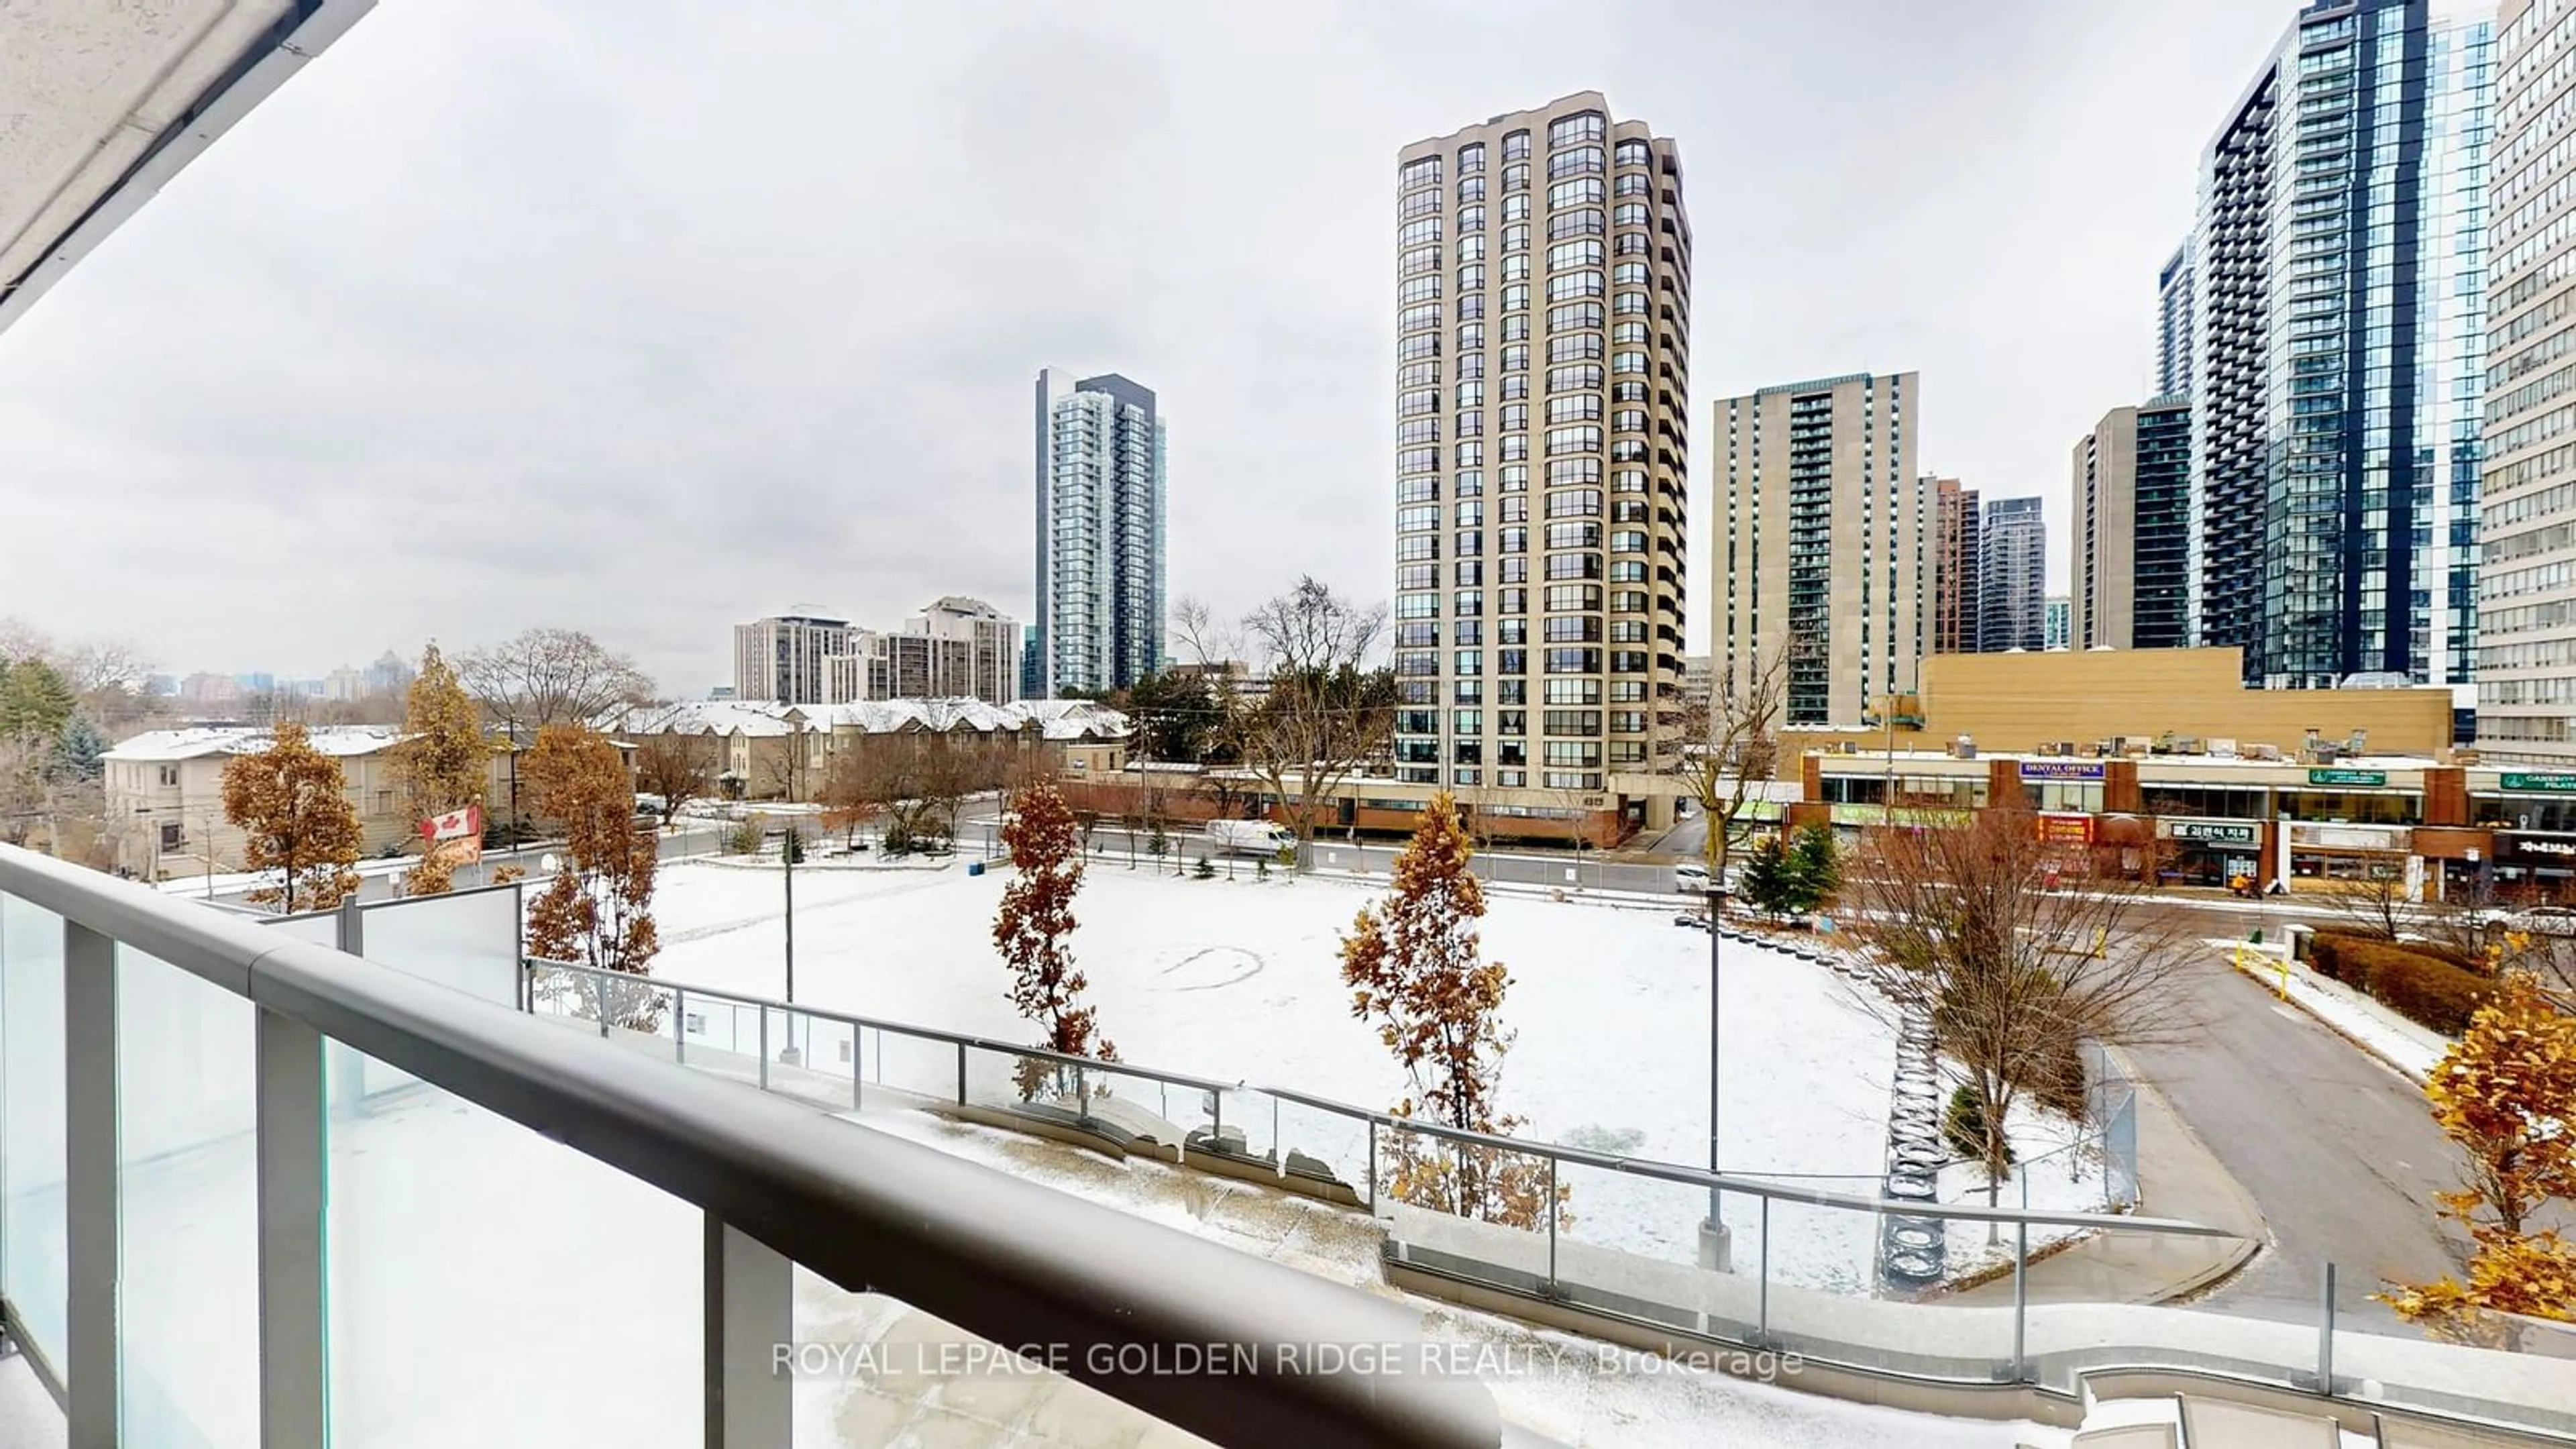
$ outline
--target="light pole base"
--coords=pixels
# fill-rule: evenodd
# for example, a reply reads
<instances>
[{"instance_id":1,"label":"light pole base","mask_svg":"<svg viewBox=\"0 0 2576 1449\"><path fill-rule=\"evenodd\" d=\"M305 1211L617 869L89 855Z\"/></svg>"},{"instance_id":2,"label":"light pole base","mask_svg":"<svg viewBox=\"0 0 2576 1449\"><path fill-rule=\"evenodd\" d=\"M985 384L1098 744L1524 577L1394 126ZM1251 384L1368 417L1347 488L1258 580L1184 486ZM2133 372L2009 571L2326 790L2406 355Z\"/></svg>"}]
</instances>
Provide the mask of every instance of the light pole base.
<instances>
[{"instance_id":1,"label":"light pole base","mask_svg":"<svg viewBox=\"0 0 2576 1449\"><path fill-rule=\"evenodd\" d=\"M1731 1272L1731 1231L1723 1224L1704 1221L1699 1226L1698 1241L1699 1247L1698 1258L1701 1269L1721 1272Z\"/></svg>"}]
</instances>

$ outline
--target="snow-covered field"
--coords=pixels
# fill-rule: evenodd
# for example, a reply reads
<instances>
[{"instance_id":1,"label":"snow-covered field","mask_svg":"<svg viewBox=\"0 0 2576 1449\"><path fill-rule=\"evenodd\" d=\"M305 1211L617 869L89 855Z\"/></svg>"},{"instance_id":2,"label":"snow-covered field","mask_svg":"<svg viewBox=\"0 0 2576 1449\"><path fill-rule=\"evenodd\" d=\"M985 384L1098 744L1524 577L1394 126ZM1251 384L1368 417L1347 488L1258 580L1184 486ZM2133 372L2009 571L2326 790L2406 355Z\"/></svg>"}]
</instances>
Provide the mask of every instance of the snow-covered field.
<instances>
[{"instance_id":1,"label":"snow-covered field","mask_svg":"<svg viewBox=\"0 0 2576 1449\"><path fill-rule=\"evenodd\" d=\"M1077 902L1076 952L1102 1027L1127 1061L1173 1072L1294 1090L1367 1108L1392 1106L1406 1084L1370 1025L1354 1018L1338 974L1337 935L1382 887L1340 880L1199 880L1094 867ZM1494 893L1485 926L1486 952L1513 973L1503 1018L1518 1034L1504 1074L1503 1108L1525 1119L1518 1135L1627 1157L1689 1165L1707 1160L1709 937L1673 927L1669 914ZM1724 945L1722 1164L1728 1171L1874 1194L1884 1152L1893 1038L1827 968L1731 940ZM797 876L797 1000L862 1016L1008 1040L1028 1040L988 934L1005 875L968 876L961 867L941 872L806 871ZM774 998L784 991L781 882L775 874L683 864L664 871L655 904L665 943L657 978ZM1572 1239L1693 1263L1705 1193L1598 1169L1568 1168ZM1867 1215L1776 1204L1772 1215L1773 1270L1787 1281L1866 1292L1876 1223ZM1356 1183L1364 1168L1361 1130L1292 1104L1278 1109L1287 1146L1328 1160ZM1731 1195L1725 1204L1740 1271L1752 1268L1758 1248L1760 1203ZM1228 1125L1244 1125L1257 1152L1269 1145L1268 1097L1229 1097ZM892 1042L887 1081L910 1070L929 1083L952 1057ZM1149 1108L1186 1125L1200 1125L1199 1105L1143 1087Z\"/></svg>"}]
</instances>

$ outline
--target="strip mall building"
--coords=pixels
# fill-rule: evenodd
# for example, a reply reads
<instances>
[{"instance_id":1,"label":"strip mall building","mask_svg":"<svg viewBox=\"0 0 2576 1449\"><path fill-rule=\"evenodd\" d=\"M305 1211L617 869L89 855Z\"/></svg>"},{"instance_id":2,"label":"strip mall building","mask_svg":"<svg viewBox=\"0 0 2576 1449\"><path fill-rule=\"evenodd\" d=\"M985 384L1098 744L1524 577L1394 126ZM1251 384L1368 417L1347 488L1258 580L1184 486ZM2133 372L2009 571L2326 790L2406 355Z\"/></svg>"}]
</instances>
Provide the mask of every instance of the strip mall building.
<instances>
[{"instance_id":1,"label":"strip mall building","mask_svg":"<svg viewBox=\"0 0 2576 1449\"><path fill-rule=\"evenodd\" d=\"M2442 688L2258 691L2241 689L2233 649L1940 656L1926 662L1922 695L1898 699L1865 730L1788 731L1782 763L1800 782L1792 824L1831 823L1850 835L1877 824L1953 820L2008 800L2027 803L2044 835L2069 844L2133 847L2135 862L2172 884L2223 886L2236 875L2302 892L2371 881L2403 882L2411 896L2446 898L2486 888L2507 896L2576 894L2576 774L2490 766L2453 747L2452 693Z\"/></svg>"}]
</instances>

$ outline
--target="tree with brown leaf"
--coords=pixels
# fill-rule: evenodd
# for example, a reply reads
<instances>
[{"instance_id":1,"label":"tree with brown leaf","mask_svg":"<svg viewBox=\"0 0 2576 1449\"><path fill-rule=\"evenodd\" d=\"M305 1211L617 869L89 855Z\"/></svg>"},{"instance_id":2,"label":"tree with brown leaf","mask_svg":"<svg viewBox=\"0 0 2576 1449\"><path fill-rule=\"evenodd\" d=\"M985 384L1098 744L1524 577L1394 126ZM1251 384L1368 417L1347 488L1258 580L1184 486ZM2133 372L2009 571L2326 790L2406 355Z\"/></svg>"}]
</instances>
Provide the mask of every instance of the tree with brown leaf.
<instances>
[{"instance_id":1,"label":"tree with brown leaf","mask_svg":"<svg viewBox=\"0 0 2576 1449\"><path fill-rule=\"evenodd\" d=\"M1079 1001L1088 981L1075 965L1069 939L1077 924L1071 905L1082 881L1083 867L1073 815L1054 786L1041 784L1019 792L1001 833L1016 874L1004 889L993 929L994 945L1015 976L1008 996L1020 1014L1043 1028L1042 1048L1061 1054L1116 1061L1115 1045L1097 1032L1094 1008ZM1022 1093L1031 1097L1058 1073L1048 1062L1024 1061L1017 1073Z\"/></svg>"},{"instance_id":2,"label":"tree with brown leaf","mask_svg":"<svg viewBox=\"0 0 2576 1449\"><path fill-rule=\"evenodd\" d=\"M1394 869L1393 884L1381 905L1363 906L1341 944L1342 978L1354 990L1353 1015L1378 1022L1380 1038L1412 1080L1412 1090L1392 1111L1399 1118L1425 1118L1448 1128L1507 1137L1522 1120L1497 1113L1501 1067L1514 1035L1499 1020L1510 979L1502 963L1483 961L1478 924L1486 909L1481 883L1470 868L1473 851L1450 793L1436 793ZM1549 1202L1544 1170L1537 1159L1400 1131L1394 1135L1391 1191L1398 1199L1433 1210L1526 1228L1544 1225Z\"/></svg>"},{"instance_id":3,"label":"tree with brown leaf","mask_svg":"<svg viewBox=\"0 0 2576 1449\"><path fill-rule=\"evenodd\" d=\"M2552 991L2530 970L2507 972L2496 993L2428 1077L2425 1090L2436 1121L2464 1153L2465 1190L2440 1195L2444 1215L2466 1227L2474 1244L2465 1281L2447 1277L2427 1285L2401 1286L2382 1296L2405 1319L2426 1323L2446 1337L2493 1346L2519 1346L2518 1316L2576 1323L2576 1243L2536 1220L2553 1208L2576 1203L2576 1002Z\"/></svg>"},{"instance_id":4,"label":"tree with brown leaf","mask_svg":"<svg viewBox=\"0 0 2576 1449\"><path fill-rule=\"evenodd\" d=\"M602 735L577 725L559 724L542 729L524 765L536 811L563 825L566 857L559 872L529 907L527 945L531 956L644 977L658 948L658 932L650 911L659 847L652 833L634 827L634 796L620 752ZM582 994L606 1019L640 1030L655 1029L662 1003L650 990L606 991L588 981Z\"/></svg>"},{"instance_id":5,"label":"tree with brown leaf","mask_svg":"<svg viewBox=\"0 0 2576 1449\"><path fill-rule=\"evenodd\" d=\"M823 806L822 823L826 830L842 832L847 847L855 848L859 831L883 812L884 804L874 796L865 747L833 756L820 793Z\"/></svg>"},{"instance_id":6,"label":"tree with brown leaf","mask_svg":"<svg viewBox=\"0 0 2576 1449\"><path fill-rule=\"evenodd\" d=\"M410 818L417 822L483 803L491 754L482 732L480 711L434 643L426 646L420 668L408 690L403 738L389 751L393 775ZM405 895L441 894L451 887L457 853L437 848L446 842L423 842L421 862L404 876Z\"/></svg>"},{"instance_id":7,"label":"tree with brown leaf","mask_svg":"<svg viewBox=\"0 0 2576 1449\"><path fill-rule=\"evenodd\" d=\"M363 830L346 794L345 775L338 761L316 749L302 726L289 722L278 725L267 747L235 756L226 763L221 780L225 819L245 833L244 866L252 872L277 872L275 881L248 892L247 900L288 914L334 908L358 889L359 877L353 868L363 844Z\"/></svg>"}]
</instances>

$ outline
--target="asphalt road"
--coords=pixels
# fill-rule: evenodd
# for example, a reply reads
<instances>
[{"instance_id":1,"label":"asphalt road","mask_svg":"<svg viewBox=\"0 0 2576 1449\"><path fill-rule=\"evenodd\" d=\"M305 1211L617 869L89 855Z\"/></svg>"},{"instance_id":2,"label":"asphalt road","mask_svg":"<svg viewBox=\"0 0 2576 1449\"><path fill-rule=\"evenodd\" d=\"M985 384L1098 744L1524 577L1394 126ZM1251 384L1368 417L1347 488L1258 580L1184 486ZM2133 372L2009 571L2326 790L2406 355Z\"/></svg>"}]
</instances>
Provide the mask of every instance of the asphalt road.
<instances>
[{"instance_id":1,"label":"asphalt road","mask_svg":"<svg viewBox=\"0 0 2576 1449\"><path fill-rule=\"evenodd\" d=\"M2243 1271L2206 1297L2210 1308L2305 1323L2318 1319L2324 1264L2337 1264L2339 1321L2375 1332L2408 1332L2370 1296L2390 1280L2419 1281L2457 1270L2458 1241L2437 1218L2433 1194L2456 1188L2456 1152L2433 1123L2417 1087L2219 959L2190 977L2186 1005L2201 1025L2189 1044L2133 1049L2130 1057L2253 1198L2268 1222L2273 1240Z\"/></svg>"}]
</instances>

